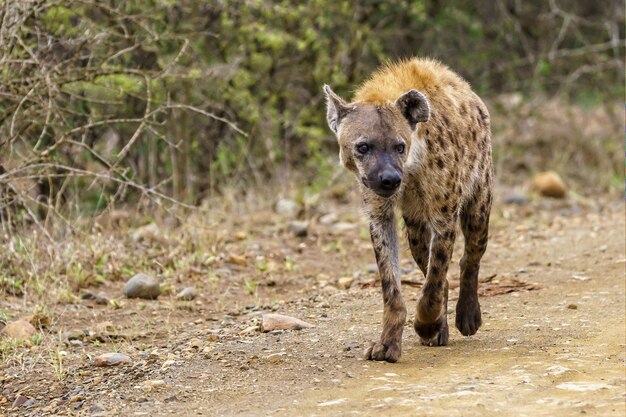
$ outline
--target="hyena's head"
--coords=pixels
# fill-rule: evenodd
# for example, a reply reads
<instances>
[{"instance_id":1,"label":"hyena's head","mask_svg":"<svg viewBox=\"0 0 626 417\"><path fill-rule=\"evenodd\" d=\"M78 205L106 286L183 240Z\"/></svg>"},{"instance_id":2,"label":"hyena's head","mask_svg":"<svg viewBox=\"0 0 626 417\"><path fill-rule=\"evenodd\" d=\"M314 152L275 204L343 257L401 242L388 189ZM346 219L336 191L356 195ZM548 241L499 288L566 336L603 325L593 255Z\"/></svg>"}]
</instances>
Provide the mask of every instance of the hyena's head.
<instances>
[{"instance_id":1,"label":"hyena's head","mask_svg":"<svg viewBox=\"0 0 626 417\"><path fill-rule=\"evenodd\" d=\"M403 179L404 167L410 153L412 135L419 123L426 122L430 116L430 107L427 98L416 90L411 90L398 97L395 102L384 105L377 105L369 103L348 103L332 91L326 84L323 88L327 98L327 119L330 127L336 135L340 146L340 158L344 166L355 173L363 184L381 197L390 197L399 189Z\"/></svg>"}]
</instances>

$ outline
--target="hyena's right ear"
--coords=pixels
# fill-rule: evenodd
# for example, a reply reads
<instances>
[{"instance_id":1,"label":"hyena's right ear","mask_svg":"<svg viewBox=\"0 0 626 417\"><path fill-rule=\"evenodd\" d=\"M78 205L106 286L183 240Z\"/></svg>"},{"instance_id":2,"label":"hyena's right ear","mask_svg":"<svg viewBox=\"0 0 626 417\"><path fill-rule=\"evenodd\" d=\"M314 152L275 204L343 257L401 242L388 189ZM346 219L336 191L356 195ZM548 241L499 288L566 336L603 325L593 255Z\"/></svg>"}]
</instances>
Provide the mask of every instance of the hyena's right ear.
<instances>
[{"instance_id":1,"label":"hyena's right ear","mask_svg":"<svg viewBox=\"0 0 626 417\"><path fill-rule=\"evenodd\" d=\"M342 119L349 113L350 109L349 105L340 97L332 91L330 87L325 84L323 88L326 96L327 102L327 121L329 126L334 133L337 134L339 125Z\"/></svg>"}]
</instances>

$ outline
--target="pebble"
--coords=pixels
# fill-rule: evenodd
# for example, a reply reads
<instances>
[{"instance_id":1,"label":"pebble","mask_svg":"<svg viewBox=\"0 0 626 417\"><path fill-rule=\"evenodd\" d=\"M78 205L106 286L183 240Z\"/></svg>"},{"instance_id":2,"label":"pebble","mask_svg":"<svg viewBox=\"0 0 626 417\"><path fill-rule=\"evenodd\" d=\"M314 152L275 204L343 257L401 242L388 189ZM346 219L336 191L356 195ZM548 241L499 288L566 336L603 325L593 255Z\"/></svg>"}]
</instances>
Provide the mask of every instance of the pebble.
<instances>
[{"instance_id":1,"label":"pebble","mask_svg":"<svg viewBox=\"0 0 626 417\"><path fill-rule=\"evenodd\" d=\"M105 293L101 292L100 291L97 295L96 293L95 300L96 304L101 305L108 305L109 301L109 299Z\"/></svg>"},{"instance_id":2,"label":"pebble","mask_svg":"<svg viewBox=\"0 0 626 417\"><path fill-rule=\"evenodd\" d=\"M353 223L342 222L338 222L338 223L333 224L330 229L331 234L339 235L357 228L357 225Z\"/></svg>"},{"instance_id":3,"label":"pebble","mask_svg":"<svg viewBox=\"0 0 626 417\"><path fill-rule=\"evenodd\" d=\"M533 189L543 196L555 198L564 198L567 191L567 187L559 175L553 171L547 171L537 174L534 178L532 184Z\"/></svg>"},{"instance_id":4,"label":"pebble","mask_svg":"<svg viewBox=\"0 0 626 417\"><path fill-rule=\"evenodd\" d=\"M504 203L509 205L513 204L518 205L526 205L528 202L528 198L525 196L521 194L515 193L511 193L504 198Z\"/></svg>"},{"instance_id":5,"label":"pebble","mask_svg":"<svg viewBox=\"0 0 626 417\"><path fill-rule=\"evenodd\" d=\"M131 358L125 354L115 353L111 353L106 353L102 354L95 358L94 363L96 367L114 366L122 364L131 364Z\"/></svg>"},{"instance_id":6,"label":"pebble","mask_svg":"<svg viewBox=\"0 0 626 417\"><path fill-rule=\"evenodd\" d=\"M262 318L261 328L262 332L268 332L276 330L297 330L314 327L312 324L308 323L296 318L289 316L278 314L272 313L264 314Z\"/></svg>"},{"instance_id":7,"label":"pebble","mask_svg":"<svg viewBox=\"0 0 626 417\"><path fill-rule=\"evenodd\" d=\"M299 205L295 201L287 199L279 199L275 205L275 209L276 213L287 216L291 217L297 215L299 209Z\"/></svg>"},{"instance_id":8,"label":"pebble","mask_svg":"<svg viewBox=\"0 0 626 417\"><path fill-rule=\"evenodd\" d=\"M290 233L294 234L297 237L306 237L308 234L308 229L309 225L308 222L304 221L293 221L288 224L287 229Z\"/></svg>"},{"instance_id":9,"label":"pebble","mask_svg":"<svg viewBox=\"0 0 626 417\"><path fill-rule=\"evenodd\" d=\"M176 296L177 301L178 300L185 301L190 301L196 298L196 291L194 287L185 287L180 290Z\"/></svg>"},{"instance_id":10,"label":"pebble","mask_svg":"<svg viewBox=\"0 0 626 417\"><path fill-rule=\"evenodd\" d=\"M156 299L160 294L160 286L158 281L154 277L141 273L139 273L132 277L125 285L123 289L123 294L128 298Z\"/></svg>"},{"instance_id":11,"label":"pebble","mask_svg":"<svg viewBox=\"0 0 626 417\"><path fill-rule=\"evenodd\" d=\"M141 383L141 388L146 392L150 392L155 389L157 389L166 385L165 381L161 379L157 379L159 380L151 380L145 381L142 385Z\"/></svg>"},{"instance_id":12,"label":"pebble","mask_svg":"<svg viewBox=\"0 0 626 417\"><path fill-rule=\"evenodd\" d=\"M30 400L26 396L19 394L16 398L12 405L13 408L24 406L26 406L26 403Z\"/></svg>"},{"instance_id":13,"label":"pebble","mask_svg":"<svg viewBox=\"0 0 626 417\"><path fill-rule=\"evenodd\" d=\"M576 304L568 304L567 307L569 309L575 310L579 308L578 307Z\"/></svg>"},{"instance_id":14,"label":"pebble","mask_svg":"<svg viewBox=\"0 0 626 417\"><path fill-rule=\"evenodd\" d=\"M336 214L334 213L328 213L328 214L321 216L319 220L320 224L327 225L329 225L337 222L338 218Z\"/></svg>"},{"instance_id":15,"label":"pebble","mask_svg":"<svg viewBox=\"0 0 626 417\"><path fill-rule=\"evenodd\" d=\"M354 277L341 277L337 282L337 287L344 290L349 289L352 285L354 283L355 279Z\"/></svg>"},{"instance_id":16,"label":"pebble","mask_svg":"<svg viewBox=\"0 0 626 417\"><path fill-rule=\"evenodd\" d=\"M20 319L9 323L0 331L0 335L8 337L13 339L20 340L27 340L38 332L32 324L27 321L23 319Z\"/></svg>"}]
</instances>

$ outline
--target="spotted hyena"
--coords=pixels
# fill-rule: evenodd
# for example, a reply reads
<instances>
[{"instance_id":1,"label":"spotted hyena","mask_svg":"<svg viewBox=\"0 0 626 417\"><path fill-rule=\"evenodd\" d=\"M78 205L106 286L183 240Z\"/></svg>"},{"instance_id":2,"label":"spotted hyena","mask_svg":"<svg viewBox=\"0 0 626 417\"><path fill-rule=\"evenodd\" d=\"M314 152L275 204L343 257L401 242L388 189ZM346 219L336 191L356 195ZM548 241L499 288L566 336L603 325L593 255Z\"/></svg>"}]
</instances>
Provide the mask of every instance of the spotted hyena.
<instances>
[{"instance_id":1,"label":"spotted hyena","mask_svg":"<svg viewBox=\"0 0 626 417\"><path fill-rule=\"evenodd\" d=\"M465 251L461 260L460 293L456 308L456 326L463 335L474 335L482 323L477 291L480 260L487 246L489 217L492 199L493 177L490 120L486 106L465 81L443 64L433 60L417 58L382 67L357 90L352 102L346 102L325 85L328 124L338 138L341 161L346 168L355 173L359 181L365 211L369 221L372 242L382 282L384 307L382 336L365 352L368 359L395 362L400 357L402 334L406 318L406 308L401 294L397 228L395 211L397 207L402 214L412 256L427 279L415 312L414 327L423 345L442 346L448 343L447 303L448 293L447 271L451 258L459 219L465 242Z\"/></svg>"}]
</instances>

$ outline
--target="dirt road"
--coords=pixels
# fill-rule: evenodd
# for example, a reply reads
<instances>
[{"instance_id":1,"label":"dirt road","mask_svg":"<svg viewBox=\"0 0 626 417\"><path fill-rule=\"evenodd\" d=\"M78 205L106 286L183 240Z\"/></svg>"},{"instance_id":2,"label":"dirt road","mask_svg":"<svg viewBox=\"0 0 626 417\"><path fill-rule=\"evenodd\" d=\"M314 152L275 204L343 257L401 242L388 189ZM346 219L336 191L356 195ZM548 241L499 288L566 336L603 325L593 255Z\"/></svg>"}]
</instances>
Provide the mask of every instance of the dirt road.
<instances>
[{"instance_id":1,"label":"dirt road","mask_svg":"<svg viewBox=\"0 0 626 417\"><path fill-rule=\"evenodd\" d=\"M410 416L570 416L574 415L623 416L625 403L625 348L624 213L622 203L615 201L582 209L576 204L539 203L530 208L501 209L494 218L489 248L480 275L494 290L515 282L535 284L533 291L518 291L481 298L484 324L476 336L466 338L453 329L448 347L422 347L409 322L405 328L402 359L395 364L364 361L361 355L369 340L377 339L382 312L380 288L371 285L376 275L367 270L372 257L368 243L356 229L343 234L342 250L328 250L332 238L293 257L301 268L279 275L278 281L259 289L253 303L242 297L230 309L237 312L224 315L191 303L184 310L168 298L142 307L131 302L108 319L135 323L127 327L143 331L144 338L114 347L134 358L131 366L93 369L84 359L109 347L88 345L76 350L68 349L68 376L53 388L35 388L33 383L43 377L11 370L13 377L4 382L39 399L37 405L28 409L0 408L0 412L12 415L96 415L353 416L385 415ZM257 326L262 312L271 310L305 319L316 327L297 331L260 333ZM406 281L418 283L421 279L405 248L402 255ZM354 276L355 282L346 291L324 284L341 276ZM411 310L415 305L419 288L404 286L404 296ZM454 288L462 243L457 245L449 278ZM458 293L452 289L449 322L454 323L453 307ZM67 395L78 386L83 391L78 401ZM66 311L67 321L81 320Z\"/></svg>"}]
</instances>

